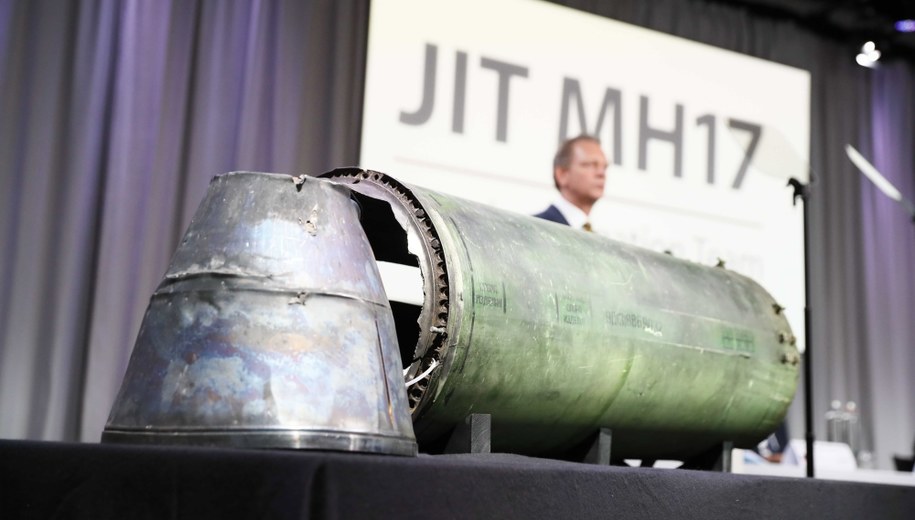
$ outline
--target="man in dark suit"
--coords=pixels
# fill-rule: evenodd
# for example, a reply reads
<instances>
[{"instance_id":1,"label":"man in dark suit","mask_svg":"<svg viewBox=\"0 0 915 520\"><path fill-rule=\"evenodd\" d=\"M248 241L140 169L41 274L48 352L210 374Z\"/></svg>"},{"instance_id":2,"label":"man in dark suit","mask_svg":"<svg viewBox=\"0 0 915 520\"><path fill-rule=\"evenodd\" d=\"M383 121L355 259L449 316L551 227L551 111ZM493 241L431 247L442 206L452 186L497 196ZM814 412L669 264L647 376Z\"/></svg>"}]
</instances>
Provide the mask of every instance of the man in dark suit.
<instances>
[{"instance_id":1,"label":"man in dark suit","mask_svg":"<svg viewBox=\"0 0 915 520\"><path fill-rule=\"evenodd\" d=\"M583 135L564 141L555 154L553 167L554 183L559 193L555 202L542 212L533 216L581 229L592 230L589 218L592 207L603 195L607 162L598 140L592 136Z\"/></svg>"}]
</instances>

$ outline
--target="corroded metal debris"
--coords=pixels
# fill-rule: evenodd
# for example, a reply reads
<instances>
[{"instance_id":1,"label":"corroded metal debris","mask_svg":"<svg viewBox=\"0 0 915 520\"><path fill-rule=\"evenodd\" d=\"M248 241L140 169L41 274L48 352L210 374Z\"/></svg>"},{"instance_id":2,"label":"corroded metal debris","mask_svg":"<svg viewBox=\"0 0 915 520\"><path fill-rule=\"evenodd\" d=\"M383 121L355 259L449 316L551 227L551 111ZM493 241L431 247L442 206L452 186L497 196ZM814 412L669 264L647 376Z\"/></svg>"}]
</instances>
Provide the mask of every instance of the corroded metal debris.
<instances>
[{"instance_id":1,"label":"corroded metal debris","mask_svg":"<svg viewBox=\"0 0 915 520\"><path fill-rule=\"evenodd\" d=\"M409 416L393 319L370 248L359 223L358 209L346 188L319 179L268 174L234 173L216 177L172 260L165 278L152 297L123 382L103 435L103 442L177 443L256 447L303 448L377 452L411 455L417 451Z\"/></svg>"},{"instance_id":2,"label":"corroded metal debris","mask_svg":"<svg viewBox=\"0 0 915 520\"><path fill-rule=\"evenodd\" d=\"M615 458L688 458L729 440L739 447L752 447L782 421L797 387L799 357L790 327L775 300L755 282L726 268L704 266L547 222L404 184L382 173L351 168L325 173L326 180L265 174L230 174L216 178L150 304L125 379L103 437L103 441L197 443L248 446L329 449L415 454L414 430L421 443L434 443L472 413L491 413L493 450L537 454L563 454L602 428L611 428ZM422 293L417 299L388 297L382 285L383 267L392 265L415 276Z\"/></svg>"},{"instance_id":3,"label":"corroded metal debris","mask_svg":"<svg viewBox=\"0 0 915 520\"><path fill-rule=\"evenodd\" d=\"M686 459L728 440L740 447L752 447L780 424L794 395L798 381L797 350L794 342L778 340L792 335L783 314L771 312L776 302L753 280L727 269L699 265L551 223L401 183L384 174L356 169L340 169L325 175L356 190L363 207L362 221L372 244L384 242L382 220L391 218L369 199L386 200L399 224L413 240L407 256L375 246L376 255L416 262L424 279L426 299L419 310L392 305L408 380L422 379L408 389L414 427L421 444L435 440L472 413L492 414L492 450L541 454L560 454L602 428L612 428L614 457Z\"/></svg>"}]
</instances>

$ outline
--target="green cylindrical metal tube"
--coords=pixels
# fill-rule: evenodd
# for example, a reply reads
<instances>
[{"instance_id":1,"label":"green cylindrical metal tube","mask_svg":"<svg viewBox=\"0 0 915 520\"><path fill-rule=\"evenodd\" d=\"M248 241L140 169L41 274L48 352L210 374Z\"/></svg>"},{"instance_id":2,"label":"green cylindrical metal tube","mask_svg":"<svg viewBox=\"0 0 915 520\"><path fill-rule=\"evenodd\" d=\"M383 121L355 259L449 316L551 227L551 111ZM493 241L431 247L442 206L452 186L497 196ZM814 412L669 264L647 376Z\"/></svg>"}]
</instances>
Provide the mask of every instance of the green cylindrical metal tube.
<instances>
[{"instance_id":1,"label":"green cylindrical metal tube","mask_svg":"<svg viewBox=\"0 0 915 520\"><path fill-rule=\"evenodd\" d=\"M327 174L367 197L388 202L406 234L424 279L425 297L419 317L418 344L401 346L409 379L435 368L409 389L416 433L421 441L437 437L472 413L491 413L493 450L538 454L559 453L602 428L612 428L613 456L631 458L687 458L728 440L740 447L752 446L774 430L784 416L797 388L799 357L789 325L772 297L753 280L725 268L704 266L559 225L415 187L408 187L380 173L349 169ZM363 222L376 218L364 209ZM371 241L373 224L365 226Z\"/></svg>"}]
</instances>

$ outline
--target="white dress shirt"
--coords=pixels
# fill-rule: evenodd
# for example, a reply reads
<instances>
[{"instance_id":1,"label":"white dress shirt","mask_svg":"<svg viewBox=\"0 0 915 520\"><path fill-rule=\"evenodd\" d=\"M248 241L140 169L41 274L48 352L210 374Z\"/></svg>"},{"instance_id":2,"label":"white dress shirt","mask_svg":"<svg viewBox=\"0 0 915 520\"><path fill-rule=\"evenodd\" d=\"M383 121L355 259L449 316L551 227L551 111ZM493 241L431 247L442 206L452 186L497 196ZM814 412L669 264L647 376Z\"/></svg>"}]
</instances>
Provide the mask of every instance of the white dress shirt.
<instances>
[{"instance_id":1,"label":"white dress shirt","mask_svg":"<svg viewBox=\"0 0 915 520\"><path fill-rule=\"evenodd\" d=\"M569 226L575 229L582 229L584 224L590 221L588 215L586 214L579 208L564 198L560 196L552 203L560 212L569 224Z\"/></svg>"}]
</instances>

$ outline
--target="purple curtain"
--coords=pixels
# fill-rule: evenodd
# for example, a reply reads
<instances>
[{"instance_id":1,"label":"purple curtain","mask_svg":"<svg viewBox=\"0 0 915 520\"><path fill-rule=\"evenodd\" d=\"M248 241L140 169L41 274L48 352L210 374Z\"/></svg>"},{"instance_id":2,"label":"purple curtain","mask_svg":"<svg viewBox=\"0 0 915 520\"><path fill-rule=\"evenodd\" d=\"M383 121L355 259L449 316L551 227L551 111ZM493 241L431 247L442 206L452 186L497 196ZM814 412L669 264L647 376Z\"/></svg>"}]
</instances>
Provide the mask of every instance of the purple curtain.
<instances>
[{"instance_id":1,"label":"purple curtain","mask_svg":"<svg viewBox=\"0 0 915 520\"><path fill-rule=\"evenodd\" d=\"M234 169L316 174L343 164L354 164L357 157L367 4L361 1L207 1L77 0L67 2L0 0L0 212L0 437L97 441L120 383L148 299L166 269L169 258L213 175Z\"/></svg>"},{"instance_id":2,"label":"purple curtain","mask_svg":"<svg viewBox=\"0 0 915 520\"><path fill-rule=\"evenodd\" d=\"M879 459L897 455L910 457L915 433L915 331L915 223L900 205L890 199L862 177L862 246L864 253L866 280L865 304L868 327L864 354L859 360L869 382L868 391L863 397L865 409L872 410L872 419L876 425L884 425L873 430L873 444ZM909 201L915 200L915 106L915 68L911 63L897 62L887 64L874 72L872 79L872 105L870 146L872 150L872 163Z\"/></svg>"}]
</instances>

